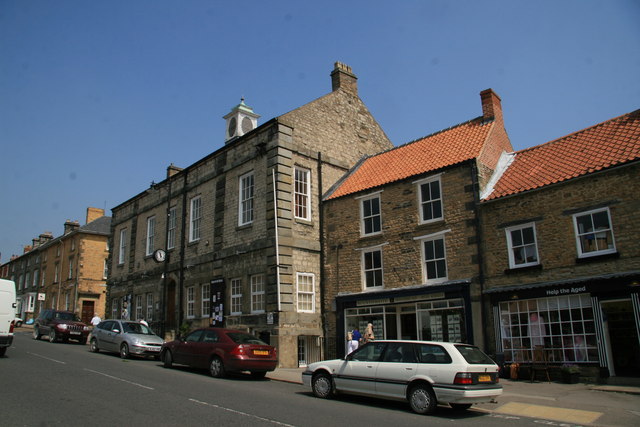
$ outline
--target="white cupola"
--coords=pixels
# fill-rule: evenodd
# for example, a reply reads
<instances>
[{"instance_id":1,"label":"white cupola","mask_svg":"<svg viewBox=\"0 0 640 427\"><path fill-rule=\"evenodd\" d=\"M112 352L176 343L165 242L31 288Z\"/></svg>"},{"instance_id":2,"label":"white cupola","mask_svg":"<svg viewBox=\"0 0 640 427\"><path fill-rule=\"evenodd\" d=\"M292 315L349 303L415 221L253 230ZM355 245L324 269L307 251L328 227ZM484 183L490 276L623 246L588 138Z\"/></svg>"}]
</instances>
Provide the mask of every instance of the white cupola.
<instances>
[{"instance_id":1,"label":"white cupola","mask_svg":"<svg viewBox=\"0 0 640 427\"><path fill-rule=\"evenodd\" d=\"M225 142L226 143L249 132L257 127L257 119L261 116L254 113L251 107L247 106L244 102L244 98L241 98L241 103L232 108L231 112L223 117L226 121Z\"/></svg>"}]
</instances>

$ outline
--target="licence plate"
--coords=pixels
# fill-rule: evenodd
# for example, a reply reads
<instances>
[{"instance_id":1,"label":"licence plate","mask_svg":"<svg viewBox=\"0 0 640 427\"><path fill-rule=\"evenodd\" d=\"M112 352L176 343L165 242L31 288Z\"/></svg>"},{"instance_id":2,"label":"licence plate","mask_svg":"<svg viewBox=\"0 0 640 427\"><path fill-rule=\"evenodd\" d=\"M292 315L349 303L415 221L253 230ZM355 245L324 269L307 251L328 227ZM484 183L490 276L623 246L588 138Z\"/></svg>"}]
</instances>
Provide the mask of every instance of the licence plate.
<instances>
[{"instance_id":1,"label":"licence plate","mask_svg":"<svg viewBox=\"0 0 640 427\"><path fill-rule=\"evenodd\" d=\"M491 376L489 375L479 375L478 378L478 382L491 382Z\"/></svg>"},{"instance_id":2,"label":"licence plate","mask_svg":"<svg viewBox=\"0 0 640 427\"><path fill-rule=\"evenodd\" d=\"M71 331L70 334L73 335L79 335L82 333L75 331Z\"/></svg>"},{"instance_id":3,"label":"licence plate","mask_svg":"<svg viewBox=\"0 0 640 427\"><path fill-rule=\"evenodd\" d=\"M269 351L265 350L255 350L254 349L253 354L258 355L269 355Z\"/></svg>"}]
</instances>

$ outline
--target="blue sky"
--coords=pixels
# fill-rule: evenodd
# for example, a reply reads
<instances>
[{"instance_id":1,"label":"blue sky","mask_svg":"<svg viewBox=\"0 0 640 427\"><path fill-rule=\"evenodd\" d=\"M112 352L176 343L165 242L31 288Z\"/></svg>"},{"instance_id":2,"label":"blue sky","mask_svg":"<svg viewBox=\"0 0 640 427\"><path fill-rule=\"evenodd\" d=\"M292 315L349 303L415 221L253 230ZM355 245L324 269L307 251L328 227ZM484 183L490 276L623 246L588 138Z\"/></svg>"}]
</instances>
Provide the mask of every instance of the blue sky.
<instances>
[{"instance_id":1,"label":"blue sky","mask_svg":"<svg viewBox=\"0 0 640 427\"><path fill-rule=\"evenodd\" d=\"M183 168L221 147L224 139L224 116L243 97L264 122L330 92L330 75L335 60L349 64L358 78L360 96L396 146L481 115L479 92L491 87L501 96L506 127L516 150L533 146L640 108L640 0L446 1L305 1L93 0L0 0L0 262L4 263L45 230L59 237L66 219L84 221L87 206L110 209L149 187L151 180L161 181L170 162Z\"/></svg>"}]
</instances>

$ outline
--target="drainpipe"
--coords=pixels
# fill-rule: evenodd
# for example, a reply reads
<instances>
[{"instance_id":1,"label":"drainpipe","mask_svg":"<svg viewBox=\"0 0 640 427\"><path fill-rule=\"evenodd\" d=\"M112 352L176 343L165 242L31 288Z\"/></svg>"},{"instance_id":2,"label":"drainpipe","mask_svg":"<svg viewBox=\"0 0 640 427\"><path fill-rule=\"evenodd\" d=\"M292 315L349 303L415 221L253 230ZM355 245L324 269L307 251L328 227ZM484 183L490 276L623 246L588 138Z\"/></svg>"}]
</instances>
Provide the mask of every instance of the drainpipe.
<instances>
[{"instance_id":1,"label":"drainpipe","mask_svg":"<svg viewBox=\"0 0 640 427\"><path fill-rule=\"evenodd\" d=\"M476 161L472 161L471 166L471 176L473 188L474 202L475 208L474 210L476 226L476 240L479 271L480 299L480 308L481 320L483 323L487 320L485 314L485 298L484 294L485 276L483 255L482 246L482 230L480 210L479 206L480 204L479 196L480 192L480 185L478 179L478 173ZM487 352L489 348L488 343L488 336L486 329L483 332L483 339L484 351Z\"/></svg>"},{"instance_id":2,"label":"drainpipe","mask_svg":"<svg viewBox=\"0 0 640 427\"><path fill-rule=\"evenodd\" d=\"M183 321L183 297L184 275L185 254L185 250L187 207L187 181L188 173L186 168L184 171L182 195L182 224L180 252L179 270L178 309L178 323L177 327L179 331Z\"/></svg>"},{"instance_id":3,"label":"drainpipe","mask_svg":"<svg viewBox=\"0 0 640 427\"><path fill-rule=\"evenodd\" d=\"M325 259L324 254L324 246L325 242L324 235L324 220L322 200L323 195L322 154L319 150L317 154L318 158L317 174L318 178L318 206L319 228L320 256L320 264L319 268L320 276L319 284L320 306L320 315L321 329L325 338L323 347L321 347L325 354L327 353L325 348L327 340L326 341L327 334L326 327L324 299L324 276L323 272Z\"/></svg>"},{"instance_id":4,"label":"drainpipe","mask_svg":"<svg viewBox=\"0 0 640 427\"><path fill-rule=\"evenodd\" d=\"M275 168L273 168L272 171L274 206L275 235L276 262L276 274L277 296L277 308L279 313L281 310L281 299L280 290L281 286L280 277L280 268L279 247L278 224L278 214L277 197L277 193L275 173Z\"/></svg>"}]
</instances>

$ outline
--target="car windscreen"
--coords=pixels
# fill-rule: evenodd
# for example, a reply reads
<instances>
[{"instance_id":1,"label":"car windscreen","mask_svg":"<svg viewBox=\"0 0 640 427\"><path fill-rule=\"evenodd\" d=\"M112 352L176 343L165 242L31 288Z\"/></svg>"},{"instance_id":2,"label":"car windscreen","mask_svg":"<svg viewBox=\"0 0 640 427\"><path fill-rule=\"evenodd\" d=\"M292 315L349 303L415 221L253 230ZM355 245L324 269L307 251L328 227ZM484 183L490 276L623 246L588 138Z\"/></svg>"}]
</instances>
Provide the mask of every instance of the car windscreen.
<instances>
[{"instance_id":1,"label":"car windscreen","mask_svg":"<svg viewBox=\"0 0 640 427\"><path fill-rule=\"evenodd\" d=\"M479 349L476 347L465 345L455 345L456 348L464 358L469 364L494 364L493 360Z\"/></svg>"},{"instance_id":2,"label":"car windscreen","mask_svg":"<svg viewBox=\"0 0 640 427\"><path fill-rule=\"evenodd\" d=\"M66 312L57 312L54 317L56 319L74 321L79 321L79 318L75 314Z\"/></svg>"},{"instance_id":3,"label":"car windscreen","mask_svg":"<svg viewBox=\"0 0 640 427\"><path fill-rule=\"evenodd\" d=\"M252 335L244 333L238 332L230 332L226 334L234 343L239 344L249 344L264 345L268 345L268 344L256 337Z\"/></svg>"},{"instance_id":4,"label":"car windscreen","mask_svg":"<svg viewBox=\"0 0 640 427\"><path fill-rule=\"evenodd\" d=\"M146 326L140 323L132 322L123 322L123 328L125 333L153 335L153 332Z\"/></svg>"}]
</instances>

